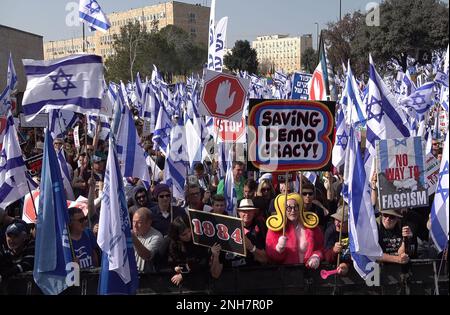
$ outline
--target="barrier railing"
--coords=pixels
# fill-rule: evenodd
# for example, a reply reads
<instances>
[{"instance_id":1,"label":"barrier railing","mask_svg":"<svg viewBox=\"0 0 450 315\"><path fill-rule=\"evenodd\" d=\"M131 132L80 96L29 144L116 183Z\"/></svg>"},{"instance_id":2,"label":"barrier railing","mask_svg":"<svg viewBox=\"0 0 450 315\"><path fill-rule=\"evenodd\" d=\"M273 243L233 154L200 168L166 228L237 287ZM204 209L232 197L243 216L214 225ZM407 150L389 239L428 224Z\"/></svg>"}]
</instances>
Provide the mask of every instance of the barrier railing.
<instances>
[{"instance_id":1,"label":"barrier railing","mask_svg":"<svg viewBox=\"0 0 450 315\"><path fill-rule=\"evenodd\" d=\"M216 280L211 278L207 271L194 274L185 274L183 284L178 287L172 284L170 280L174 273L168 270L152 274L140 274L140 280L138 294L147 295L156 295L160 294L171 295L255 295L259 294L282 295L327 295L334 294L357 295L448 295L449 280L447 264L443 266L439 279L437 274L441 262L432 260L414 260L407 271L399 265L384 264L380 268L379 286L369 287L352 268L346 277L332 276L325 280L320 277L320 272L307 269L302 265L290 266L266 266L250 268L242 268L224 269L220 278ZM25 273L8 280L2 284L2 294L17 295L38 295L43 294L34 282L32 273ZM63 294L68 295L96 295L98 286L99 270L81 271L79 286L67 289ZM320 269L332 269L331 266L323 265Z\"/></svg>"}]
</instances>

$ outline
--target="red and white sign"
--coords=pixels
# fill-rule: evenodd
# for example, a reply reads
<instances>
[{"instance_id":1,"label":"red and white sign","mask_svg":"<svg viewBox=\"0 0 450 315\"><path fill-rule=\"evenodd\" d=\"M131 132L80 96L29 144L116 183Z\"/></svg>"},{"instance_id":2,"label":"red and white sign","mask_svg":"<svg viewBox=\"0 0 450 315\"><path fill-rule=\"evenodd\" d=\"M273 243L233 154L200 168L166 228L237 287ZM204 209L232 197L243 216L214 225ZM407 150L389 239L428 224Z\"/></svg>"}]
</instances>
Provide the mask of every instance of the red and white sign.
<instances>
[{"instance_id":1,"label":"red and white sign","mask_svg":"<svg viewBox=\"0 0 450 315\"><path fill-rule=\"evenodd\" d=\"M201 114L221 119L237 122L241 122L244 107L249 87L251 80L240 78L230 75L207 70L205 76L205 83L203 88L199 110Z\"/></svg>"},{"instance_id":2,"label":"red and white sign","mask_svg":"<svg viewBox=\"0 0 450 315\"><path fill-rule=\"evenodd\" d=\"M23 220L27 223L31 224L32 223L36 223L36 212L38 211L40 190L35 190L32 192L34 201L34 207L30 194L26 194L24 202L23 209L22 221ZM76 201L67 201L67 208L74 207L79 208L83 211L84 215L88 215L88 199L80 196Z\"/></svg>"},{"instance_id":3,"label":"red and white sign","mask_svg":"<svg viewBox=\"0 0 450 315\"><path fill-rule=\"evenodd\" d=\"M231 121L220 119L214 118L214 122L215 130L214 128L219 143L246 143L246 136L245 138L246 130L246 125L245 120L243 117L239 123Z\"/></svg>"}]
</instances>

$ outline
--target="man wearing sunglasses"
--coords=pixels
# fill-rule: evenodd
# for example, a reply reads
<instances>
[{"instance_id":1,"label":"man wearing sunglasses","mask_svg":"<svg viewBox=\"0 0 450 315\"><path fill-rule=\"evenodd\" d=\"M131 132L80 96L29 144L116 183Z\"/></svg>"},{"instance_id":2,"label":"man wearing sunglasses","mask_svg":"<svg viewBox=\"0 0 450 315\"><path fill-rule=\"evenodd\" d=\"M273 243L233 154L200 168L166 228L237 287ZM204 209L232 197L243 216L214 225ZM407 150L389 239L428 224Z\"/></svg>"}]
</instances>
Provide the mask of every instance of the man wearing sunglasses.
<instances>
[{"instance_id":1,"label":"man wearing sunglasses","mask_svg":"<svg viewBox=\"0 0 450 315\"><path fill-rule=\"evenodd\" d=\"M403 216L400 210L382 210L380 218L377 220L378 224L379 243L383 251L383 257L378 261L380 262L402 264L407 264L414 253L405 247L405 240L411 245L417 244L417 240L407 222L402 228L402 222Z\"/></svg>"},{"instance_id":2,"label":"man wearing sunglasses","mask_svg":"<svg viewBox=\"0 0 450 315\"><path fill-rule=\"evenodd\" d=\"M171 206L171 192L169 186L165 184L159 184L154 188L153 193L154 196L157 200L157 206L151 208L153 221L152 226L157 230L164 236L168 235L168 232L170 224L174 219L180 216L187 216L185 211L183 208L175 206Z\"/></svg>"},{"instance_id":3,"label":"man wearing sunglasses","mask_svg":"<svg viewBox=\"0 0 450 315\"><path fill-rule=\"evenodd\" d=\"M303 205L305 211L312 212L319 216L319 225L324 232L327 223L327 219L329 212L319 201L315 199L315 186L309 183L305 183L302 187L302 191Z\"/></svg>"},{"instance_id":4,"label":"man wearing sunglasses","mask_svg":"<svg viewBox=\"0 0 450 315\"><path fill-rule=\"evenodd\" d=\"M73 207L68 209L69 215L69 230L73 248L76 257L75 261L80 265L80 269L87 269L94 268L99 266L98 249L96 239L92 231L87 227L88 223L88 218L86 217L81 209Z\"/></svg>"}]
</instances>

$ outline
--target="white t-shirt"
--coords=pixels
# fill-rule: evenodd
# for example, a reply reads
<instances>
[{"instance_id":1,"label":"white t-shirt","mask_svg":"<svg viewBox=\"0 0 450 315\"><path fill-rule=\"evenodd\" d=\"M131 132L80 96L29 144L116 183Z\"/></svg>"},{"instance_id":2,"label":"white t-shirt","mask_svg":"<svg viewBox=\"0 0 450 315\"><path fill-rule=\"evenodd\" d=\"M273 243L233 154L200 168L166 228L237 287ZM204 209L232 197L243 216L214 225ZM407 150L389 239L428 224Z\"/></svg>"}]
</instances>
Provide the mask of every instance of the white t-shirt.
<instances>
[{"instance_id":1,"label":"white t-shirt","mask_svg":"<svg viewBox=\"0 0 450 315\"><path fill-rule=\"evenodd\" d=\"M137 268L139 272L147 272L151 271L151 262L153 259L156 252L160 246L163 240L162 234L157 230L151 227L149 232L145 236L141 237L137 236L138 240L151 252L151 256L147 264L146 263L147 261L142 258L138 256L137 251L135 254L136 258Z\"/></svg>"}]
</instances>

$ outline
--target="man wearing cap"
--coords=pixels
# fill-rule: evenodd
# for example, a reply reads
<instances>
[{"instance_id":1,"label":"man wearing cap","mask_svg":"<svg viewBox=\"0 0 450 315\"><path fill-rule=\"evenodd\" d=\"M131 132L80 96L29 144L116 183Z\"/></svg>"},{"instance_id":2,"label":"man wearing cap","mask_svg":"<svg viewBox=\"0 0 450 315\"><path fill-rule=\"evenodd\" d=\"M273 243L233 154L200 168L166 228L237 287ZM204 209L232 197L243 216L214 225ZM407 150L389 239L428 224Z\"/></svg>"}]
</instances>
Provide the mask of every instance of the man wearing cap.
<instances>
[{"instance_id":1,"label":"man wearing cap","mask_svg":"<svg viewBox=\"0 0 450 315\"><path fill-rule=\"evenodd\" d=\"M174 219L180 216L187 216L184 209L176 206L171 206L171 192L169 186L165 184L158 184L153 191L154 196L157 200L157 206L151 208L152 215L153 221L152 226L157 230L164 236L168 235L168 232L170 224Z\"/></svg>"},{"instance_id":2,"label":"man wearing cap","mask_svg":"<svg viewBox=\"0 0 450 315\"><path fill-rule=\"evenodd\" d=\"M227 268L233 267L254 266L266 264L268 260L265 249L265 241L267 230L265 223L258 220L257 221L256 214L258 210L254 205L252 199L244 199L239 203L238 216L242 219L244 228L244 239L247 255L246 257L238 256L231 253L220 252L219 261L221 266Z\"/></svg>"},{"instance_id":3,"label":"man wearing cap","mask_svg":"<svg viewBox=\"0 0 450 315\"><path fill-rule=\"evenodd\" d=\"M383 251L383 255L379 262L403 264L407 264L409 261L412 253L407 253L404 240L407 240L409 244L417 244L417 240L413 235L411 228L407 225L402 227L402 220L403 216L400 210L381 210L381 217L377 219L379 238L379 243Z\"/></svg>"},{"instance_id":4,"label":"man wearing cap","mask_svg":"<svg viewBox=\"0 0 450 315\"><path fill-rule=\"evenodd\" d=\"M34 264L34 242L31 238L27 224L21 220L16 220L11 224L10 224L6 230L6 245L0 246L0 282L5 279L20 273L33 270Z\"/></svg>"},{"instance_id":5,"label":"man wearing cap","mask_svg":"<svg viewBox=\"0 0 450 315\"><path fill-rule=\"evenodd\" d=\"M347 274L351 260L350 253L348 246L348 215L349 209L347 205L343 206L341 205L336 213L330 216L334 219L334 224L330 224L327 229L324 236L324 258L328 263L332 264L336 264L338 256L340 254L340 265L338 266L339 274L343 275ZM340 243L339 241L339 237L342 229L342 238Z\"/></svg>"}]
</instances>

